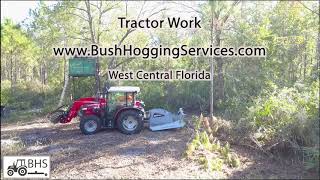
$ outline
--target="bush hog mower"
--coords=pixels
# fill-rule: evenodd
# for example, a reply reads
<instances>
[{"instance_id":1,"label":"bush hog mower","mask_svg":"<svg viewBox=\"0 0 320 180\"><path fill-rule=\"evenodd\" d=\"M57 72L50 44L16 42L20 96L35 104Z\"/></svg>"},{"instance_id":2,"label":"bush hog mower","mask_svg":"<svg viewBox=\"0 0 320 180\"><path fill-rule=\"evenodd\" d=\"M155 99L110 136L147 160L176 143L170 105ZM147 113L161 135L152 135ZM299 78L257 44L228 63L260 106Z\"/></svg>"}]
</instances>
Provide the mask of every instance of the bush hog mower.
<instances>
[{"instance_id":1,"label":"bush hog mower","mask_svg":"<svg viewBox=\"0 0 320 180\"><path fill-rule=\"evenodd\" d=\"M146 112L144 109L144 101L136 100L136 96L140 91L140 87L122 86L117 87L111 87L107 89L97 97L86 97L78 99L70 106L62 106L52 112L47 116L52 123L69 123L75 117L79 116L80 120L80 129L82 133L88 135L93 134L104 128L118 128L123 134L132 134L139 133L144 126L145 121L149 123L149 128L153 131L183 127L185 123L183 119L184 115L182 108L180 108L177 115L160 108L150 110Z\"/></svg>"}]
</instances>

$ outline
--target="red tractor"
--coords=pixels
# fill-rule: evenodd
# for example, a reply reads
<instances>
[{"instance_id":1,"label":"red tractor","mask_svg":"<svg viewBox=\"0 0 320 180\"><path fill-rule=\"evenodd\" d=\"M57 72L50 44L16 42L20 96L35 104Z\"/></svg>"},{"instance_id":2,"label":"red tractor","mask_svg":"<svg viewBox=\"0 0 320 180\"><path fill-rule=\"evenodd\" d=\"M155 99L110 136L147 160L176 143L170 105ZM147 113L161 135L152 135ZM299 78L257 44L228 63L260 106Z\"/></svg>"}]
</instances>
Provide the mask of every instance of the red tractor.
<instances>
[{"instance_id":1,"label":"red tractor","mask_svg":"<svg viewBox=\"0 0 320 180\"><path fill-rule=\"evenodd\" d=\"M119 86L117 87L111 87L103 93L101 93L99 97L89 97L81 98L73 102L72 106L69 107L65 110L61 107L49 114L48 118L54 123L69 123L74 118L78 116L80 117L80 128L82 132L87 135L93 134L97 132L103 128L118 128L122 133L127 134L133 134L138 133L142 130L144 123L144 104L142 101L136 100L136 96L140 91L140 87L124 86Z\"/></svg>"}]
</instances>

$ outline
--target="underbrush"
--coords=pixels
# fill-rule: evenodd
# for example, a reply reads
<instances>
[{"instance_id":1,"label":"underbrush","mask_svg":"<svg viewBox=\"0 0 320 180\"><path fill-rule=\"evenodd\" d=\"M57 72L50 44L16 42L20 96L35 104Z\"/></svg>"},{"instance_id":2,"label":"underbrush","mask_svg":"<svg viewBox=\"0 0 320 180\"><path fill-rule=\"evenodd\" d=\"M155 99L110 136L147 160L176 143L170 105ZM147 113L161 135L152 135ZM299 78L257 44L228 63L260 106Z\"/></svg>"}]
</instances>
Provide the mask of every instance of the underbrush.
<instances>
[{"instance_id":1,"label":"underbrush","mask_svg":"<svg viewBox=\"0 0 320 180\"><path fill-rule=\"evenodd\" d=\"M25 145L19 138L18 140L10 141L6 143L4 142L1 143L1 154L4 156L15 155L19 155L22 151L22 150L25 146Z\"/></svg>"},{"instance_id":2,"label":"underbrush","mask_svg":"<svg viewBox=\"0 0 320 180\"><path fill-rule=\"evenodd\" d=\"M1 123L9 123L26 122L31 121L36 118L39 117L43 116L43 113L38 111L13 111L8 114L7 117L1 117Z\"/></svg>"},{"instance_id":3,"label":"underbrush","mask_svg":"<svg viewBox=\"0 0 320 180\"><path fill-rule=\"evenodd\" d=\"M231 151L229 142L224 143L220 142L216 136L227 133L228 134L230 133L227 131L231 129L230 123L221 119L214 118L213 116L212 121L209 121L209 118L201 116L198 118L193 116L193 124L195 131L195 135L191 142L188 145L185 154L187 158L191 159L200 163L205 168L211 171L222 171L223 166L236 167L240 166L240 161L237 155Z\"/></svg>"},{"instance_id":4,"label":"underbrush","mask_svg":"<svg viewBox=\"0 0 320 180\"><path fill-rule=\"evenodd\" d=\"M40 82L36 80L32 81L21 81L17 82L13 87L10 82L11 81L5 80L1 82L1 106L5 108L1 111L1 123L9 123L24 122L29 121L37 117L42 117L56 108L60 95L60 88L50 88L49 85L45 85ZM65 99L68 101L68 98Z\"/></svg>"},{"instance_id":5,"label":"underbrush","mask_svg":"<svg viewBox=\"0 0 320 180\"><path fill-rule=\"evenodd\" d=\"M198 161L210 170L220 170L225 165L232 167L237 167L239 163L237 156L230 149L230 144L221 142L229 142L254 148L271 157L276 158L282 157L291 161L303 164L306 170L313 172L319 173L319 134L319 85L315 81L311 86L307 87L297 83L293 88L285 88L279 89L275 86L262 94L254 100L254 105L248 108L247 114L243 114L241 119L237 121L226 121L222 119L213 117L209 118L201 116L198 118L194 117L193 129L195 130L194 137L187 147L186 154L188 158Z\"/></svg>"},{"instance_id":6,"label":"underbrush","mask_svg":"<svg viewBox=\"0 0 320 180\"><path fill-rule=\"evenodd\" d=\"M260 97L255 100L254 105L249 108L247 116L239 120L236 126L235 131L241 138L238 139L246 139L243 137L248 137L261 149L268 152L276 153L281 155L298 157L305 165L305 169L319 171L319 86L317 82L314 82L310 87L306 87L301 84L297 84L291 88L287 88L279 89L275 87L272 91L267 91Z\"/></svg>"},{"instance_id":7,"label":"underbrush","mask_svg":"<svg viewBox=\"0 0 320 180\"><path fill-rule=\"evenodd\" d=\"M8 109L16 111L27 111L33 109L41 109L51 105L56 105L58 102L60 96L61 90L60 88L53 88L48 85L43 84L37 80L31 81L25 81L17 82L13 87L8 79L3 81L1 81L1 105L6 107Z\"/></svg>"}]
</instances>

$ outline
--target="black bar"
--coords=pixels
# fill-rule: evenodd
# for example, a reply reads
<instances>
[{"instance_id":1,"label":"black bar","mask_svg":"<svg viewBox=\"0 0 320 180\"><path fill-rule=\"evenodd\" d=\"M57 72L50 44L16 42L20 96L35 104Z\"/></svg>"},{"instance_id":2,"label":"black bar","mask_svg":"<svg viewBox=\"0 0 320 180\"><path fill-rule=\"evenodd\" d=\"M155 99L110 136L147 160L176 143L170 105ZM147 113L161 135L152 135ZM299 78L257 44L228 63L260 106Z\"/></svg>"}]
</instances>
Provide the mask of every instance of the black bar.
<instances>
[{"instance_id":1,"label":"black bar","mask_svg":"<svg viewBox=\"0 0 320 180\"><path fill-rule=\"evenodd\" d=\"M36 172L30 172L27 174L44 174L46 173L40 172L34 171Z\"/></svg>"}]
</instances>

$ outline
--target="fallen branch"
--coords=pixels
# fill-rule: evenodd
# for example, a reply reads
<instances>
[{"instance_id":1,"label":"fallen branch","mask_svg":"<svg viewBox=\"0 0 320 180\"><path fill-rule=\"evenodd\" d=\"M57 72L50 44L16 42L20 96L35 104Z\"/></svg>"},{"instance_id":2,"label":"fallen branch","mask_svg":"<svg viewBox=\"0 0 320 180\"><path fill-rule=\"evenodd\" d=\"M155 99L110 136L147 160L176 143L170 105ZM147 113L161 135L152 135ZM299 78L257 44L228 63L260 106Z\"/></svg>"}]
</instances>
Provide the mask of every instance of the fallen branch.
<instances>
[{"instance_id":1,"label":"fallen branch","mask_svg":"<svg viewBox=\"0 0 320 180\"><path fill-rule=\"evenodd\" d=\"M257 145L258 149L261 151L265 154L269 156L269 157L273 157L273 155L269 152L265 150L264 149L260 143L251 135L250 134L249 138L253 143Z\"/></svg>"}]
</instances>

